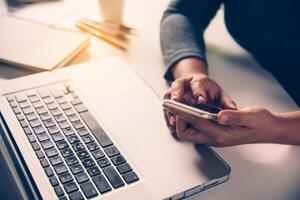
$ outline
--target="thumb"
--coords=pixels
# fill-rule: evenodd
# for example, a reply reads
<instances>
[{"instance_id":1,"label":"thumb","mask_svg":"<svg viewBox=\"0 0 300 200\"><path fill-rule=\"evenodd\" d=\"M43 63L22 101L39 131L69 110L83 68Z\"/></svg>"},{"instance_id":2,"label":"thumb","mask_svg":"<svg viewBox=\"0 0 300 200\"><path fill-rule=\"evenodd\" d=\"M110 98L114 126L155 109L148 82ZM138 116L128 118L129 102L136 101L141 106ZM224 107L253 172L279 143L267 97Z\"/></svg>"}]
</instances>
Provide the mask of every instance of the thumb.
<instances>
[{"instance_id":1,"label":"thumb","mask_svg":"<svg viewBox=\"0 0 300 200\"><path fill-rule=\"evenodd\" d=\"M241 126L245 126L248 127L252 125L254 120L255 120L255 116L253 116L251 112L248 111L250 110L222 110L222 111L218 113L218 123L225 125Z\"/></svg>"}]
</instances>

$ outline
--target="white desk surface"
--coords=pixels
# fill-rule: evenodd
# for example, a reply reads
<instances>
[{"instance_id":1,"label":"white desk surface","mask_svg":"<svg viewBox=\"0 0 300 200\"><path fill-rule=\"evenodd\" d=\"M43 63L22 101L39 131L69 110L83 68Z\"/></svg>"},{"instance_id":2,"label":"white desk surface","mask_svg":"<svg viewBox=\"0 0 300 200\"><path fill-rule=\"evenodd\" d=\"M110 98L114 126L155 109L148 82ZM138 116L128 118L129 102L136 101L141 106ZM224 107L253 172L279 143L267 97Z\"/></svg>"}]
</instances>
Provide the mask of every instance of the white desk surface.
<instances>
[{"instance_id":1,"label":"white desk surface","mask_svg":"<svg viewBox=\"0 0 300 200\"><path fill-rule=\"evenodd\" d=\"M228 182L190 198L197 199L210 200L214 199L227 200L284 200L295 200L300 198L300 169L300 148L296 146L263 144L255 144L215 149L229 164L232 168L231 178ZM221 84L237 103L239 107L243 107L252 105L265 107L275 112L280 112L299 109L272 76L260 68L251 57L235 44L225 30L222 17L223 13L221 10L206 32L206 40L215 47L209 49L210 75ZM137 29L139 33L131 38L129 50L125 53L96 38L92 38L90 47L75 58L71 64L75 64L97 60L107 56L116 55L125 60L129 66L133 70L149 84L157 94L161 97L168 87L162 76L165 70L159 45L159 25L162 14L170 0L126 0L125 15L124 20L128 25ZM100 19L100 14L98 9L97 0L65 0L49 3L44 3L28 6L12 14L17 16L42 22L52 25L75 29L74 22L81 17ZM26 75L33 72L0 64L0 81Z\"/></svg>"}]
</instances>

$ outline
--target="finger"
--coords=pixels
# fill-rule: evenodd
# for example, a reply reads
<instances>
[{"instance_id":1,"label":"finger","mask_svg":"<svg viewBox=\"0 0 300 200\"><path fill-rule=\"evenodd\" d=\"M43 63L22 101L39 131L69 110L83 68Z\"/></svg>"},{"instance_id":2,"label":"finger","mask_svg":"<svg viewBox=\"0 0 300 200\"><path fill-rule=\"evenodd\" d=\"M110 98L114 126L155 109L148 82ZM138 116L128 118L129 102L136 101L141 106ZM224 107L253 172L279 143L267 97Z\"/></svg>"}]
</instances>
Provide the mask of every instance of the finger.
<instances>
[{"instance_id":1,"label":"finger","mask_svg":"<svg viewBox=\"0 0 300 200\"><path fill-rule=\"evenodd\" d=\"M206 135L196 130L191 127L189 127L187 123L183 120L179 118L177 118L176 122L176 131L179 138L187 140L191 142L197 143L206 144L211 142L211 139Z\"/></svg>"},{"instance_id":2,"label":"finger","mask_svg":"<svg viewBox=\"0 0 300 200\"><path fill-rule=\"evenodd\" d=\"M165 108L164 110L164 117L168 128L171 134L175 134L176 132L176 128L170 124L169 116L168 113L169 113Z\"/></svg>"},{"instance_id":3,"label":"finger","mask_svg":"<svg viewBox=\"0 0 300 200\"><path fill-rule=\"evenodd\" d=\"M237 108L236 104L235 103L226 93L222 91L220 95L220 104L222 108L227 109L231 109L236 110Z\"/></svg>"},{"instance_id":4,"label":"finger","mask_svg":"<svg viewBox=\"0 0 300 200\"><path fill-rule=\"evenodd\" d=\"M203 81L196 79L192 79L190 82L190 86L192 91L195 98L199 104L205 104L207 99L207 96L205 88L204 81Z\"/></svg>"},{"instance_id":5,"label":"finger","mask_svg":"<svg viewBox=\"0 0 300 200\"><path fill-rule=\"evenodd\" d=\"M222 110L218 115L218 122L221 124L227 125L242 126L250 127L254 122L255 124L255 116L254 116L247 110Z\"/></svg>"},{"instance_id":6,"label":"finger","mask_svg":"<svg viewBox=\"0 0 300 200\"><path fill-rule=\"evenodd\" d=\"M224 128L225 129L228 127L219 125L219 124L207 119L203 119L199 117L194 116L190 114L173 108L168 106L169 105L164 105L165 108L169 110L172 114L177 115L182 119L189 123L191 125L198 130L214 136L216 136L220 133L224 132Z\"/></svg>"},{"instance_id":7,"label":"finger","mask_svg":"<svg viewBox=\"0 0 300 200\"><path fill-rule=\"evenodd\" d=\"M170 99L171 97L171 90L169 90L169 91L165 93L163 98L166 99Z\"/></svg>"},{"instance_id":8,"label":"finger","mask_svg":"<svg viewBox=\"0 0 300 200\"><path fill-rule=\"evenodd\" d=\"M185 79L180 79L180 78L176 80L172 83L171 88L171 99L178 101L182 101L183 95L184 95L185 83Z\"/></svg>"},{"instance_id":9,"label":"finger","mask_svg":"<svg viewBox=\"0 0 300 200\"><path fill-rule=\"evenodd\" d=\"M185 93L183 97L183 103L193 106L196 105L196 102L194 98L192 93L189 91L190 92L185 92Z\"/></svg>"}]
</instances>

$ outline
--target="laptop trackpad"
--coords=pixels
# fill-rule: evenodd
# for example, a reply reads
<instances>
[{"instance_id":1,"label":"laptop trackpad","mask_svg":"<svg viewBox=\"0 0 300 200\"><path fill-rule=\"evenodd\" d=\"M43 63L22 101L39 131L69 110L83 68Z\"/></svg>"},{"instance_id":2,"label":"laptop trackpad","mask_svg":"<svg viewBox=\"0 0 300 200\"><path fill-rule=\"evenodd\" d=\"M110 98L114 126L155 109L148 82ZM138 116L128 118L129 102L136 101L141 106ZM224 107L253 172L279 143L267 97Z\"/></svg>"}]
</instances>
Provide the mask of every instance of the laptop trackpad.
<instances>
[{"instance_id":1,"label":"laptop trackpad","mask_svg":"<svg viewBox=\"0 0 300 200\"><path fill-rule=\"evenodd\" d=\"M148 96L141 92L138 92L106 101L102 101L98 102L95 108L105 125L109 129L111 137L119 148L124 152L127 159L133 164L140 176L144 177L150 190L154 190L157 198L166 197L176 191L182 191L201 184L218 177L223 170L213 170L213 173L210 168L216 169L214 164L219 162L214 155L204 156L199 154L192 143L182 143L178 142L171 137L164 120L162 109L158 100ZM169 185L172 184L172 188L165 188L162 191L159 185ZM207 162L207 166L202 164ZM221 168L225 169L222 164Z\"/></svg>"}]
</instances>

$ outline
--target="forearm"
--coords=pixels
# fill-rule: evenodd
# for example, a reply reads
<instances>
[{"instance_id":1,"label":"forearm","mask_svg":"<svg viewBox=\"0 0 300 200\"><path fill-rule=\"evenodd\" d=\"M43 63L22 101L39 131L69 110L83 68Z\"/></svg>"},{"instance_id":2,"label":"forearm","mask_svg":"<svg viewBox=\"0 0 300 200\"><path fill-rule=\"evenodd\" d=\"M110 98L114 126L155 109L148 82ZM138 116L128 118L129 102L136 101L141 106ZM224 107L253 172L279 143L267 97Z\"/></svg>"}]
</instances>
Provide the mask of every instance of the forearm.
<instances>
[{"instance_id":1,"label":"forearm","mask_svg":"<svg viewBox=\"0 0 300 200\"><path fill-rule=\"evenodd\" d=\"M295 112L291 112L276 114L277 119L278 117L279 123L278 122L279 130L279 135L280 135L278 143L289 144L300 145L300 132L299 134L300 128L300 111L293 111Z\"/></svg>"},{"instance_id":2,"label":"forearm","mask_svg":"<svg viewBox=\"0 0 300 200\"><path fill-rule=\"evenodd\" d=\"M206 27L215 14L219 7L221 2L218 0L172 0L169 6L165 12L163 18L161 22L161 30L160 35L161 47L165 62L167 67L167 71L165 77L169 82L174 78L172 73L174 66L182 60L188 58L196 58L205 62L205 45L203 37L203 33Z\"/></svg>"}]
</instances>

